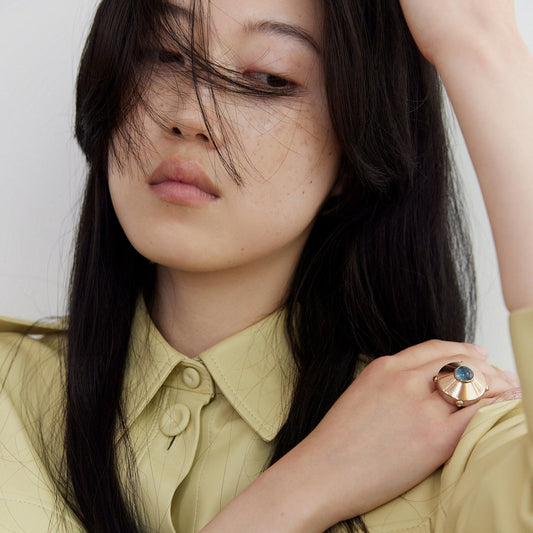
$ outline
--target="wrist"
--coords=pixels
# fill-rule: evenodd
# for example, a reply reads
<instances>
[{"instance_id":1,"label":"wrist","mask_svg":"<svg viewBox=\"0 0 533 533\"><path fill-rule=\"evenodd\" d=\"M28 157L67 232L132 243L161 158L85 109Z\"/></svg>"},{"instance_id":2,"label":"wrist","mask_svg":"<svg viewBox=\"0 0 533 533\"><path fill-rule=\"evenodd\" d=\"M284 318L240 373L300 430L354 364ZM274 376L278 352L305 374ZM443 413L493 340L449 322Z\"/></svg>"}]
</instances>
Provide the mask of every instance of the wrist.
<instances>
[{"instance_id":1,"label":"wrist","mask_svg":"<svg viewBox=\"0 0 533 533\"><path fill-rule=\"evenodd\" d=\"M459 75L474 71L474 73L496 71L509 66L515 60L519 61L526 57L530 58L530 53L517 29L505 26L496 31L490 31L486 29L479 29L475 31L470 31L464 35L455 35L453 40L449 41L446 45L441 46L434 53L431 60L445 83L447 77Z\"/></svg>"},{"instance_id":2,"label":"wrist","mask_svg":"<svg viewBox=\"0 0 533 533\"><path fill-rule=\"evenodd\" d=\"M321 533L338 521L327 512L327 495L320 487L318 475L312 463L308 462L298 450L293 450L279 461L267 469L247 488L233 500L203 529L201 533L253 533L270 533L274 531L281 533Z\"/></svg>"}]
</instances>

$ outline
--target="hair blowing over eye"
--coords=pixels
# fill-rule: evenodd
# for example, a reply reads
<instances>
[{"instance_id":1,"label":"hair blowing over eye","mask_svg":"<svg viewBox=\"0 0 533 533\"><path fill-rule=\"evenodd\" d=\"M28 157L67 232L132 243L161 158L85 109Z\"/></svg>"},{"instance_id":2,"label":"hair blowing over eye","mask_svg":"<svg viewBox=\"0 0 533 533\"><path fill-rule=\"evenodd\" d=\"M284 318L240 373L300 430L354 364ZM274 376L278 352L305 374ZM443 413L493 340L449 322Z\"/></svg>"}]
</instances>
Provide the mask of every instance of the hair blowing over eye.
<instances>
[{"instance_id":1,"label":"hair blowing over eye","mask_svg":"<svg viewBox=\"0 0 533 533\"><path fill-rule=\"evenodd\" d=\"M293 406L275 444L273 463L310 433L351 381L359 353L379 358L433 337L464 341L473 329L473 275L468 237L464 229L449 158L441 105L441 87L435 70L418 51L410 35L397 2L389 0L323 0L325 36L323 54L330 114L344 153L339 178L343 193L329 200L317 220L297 268L287 300L287 330L299 372L295 384ZM102 0L82 56L77 88L76 137L88 160L89 170L77 236L70 292L67 356L67 389L65 446L66 474L54 473L59 488L85 528L92 532L143 532L143 506L136 496L132 454L118 452L117 434L127 436L122 409L123 382L132 320L138 294L143 291L149 306L154 280L153 266L133 249L120 227L111 203L107 181L108 155L117 132L134 144L135 110L141 103L146 82L146 45L168 37L168 5L161 1ZM218 90L253 91L251 87L241 87L195 52L189 42L188 49L198 69L197 81L211 67L211 80ZM365 531L363 520L359 518L343 523L345 531ZM119 478L118 455L129 457L128 474Z\"/></svg>"}]
</instances>

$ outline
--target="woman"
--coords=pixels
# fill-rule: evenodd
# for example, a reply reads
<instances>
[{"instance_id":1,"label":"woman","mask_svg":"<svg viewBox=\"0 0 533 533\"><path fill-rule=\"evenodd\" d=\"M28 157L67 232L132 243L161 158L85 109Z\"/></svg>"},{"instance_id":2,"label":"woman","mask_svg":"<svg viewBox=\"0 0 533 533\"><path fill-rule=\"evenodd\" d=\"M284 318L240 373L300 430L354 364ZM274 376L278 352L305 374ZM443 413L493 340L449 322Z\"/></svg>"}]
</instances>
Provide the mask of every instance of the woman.
<instances>
[{"instance_id":1,"label":"woman","mask_svg":"<svg viewBox=\"0 0 533 533\"><path fill-rule=\"evenodd\" d=\"M471 262L449 167L435 64L452 100L478 173L493 226L507 305L511 311L516 354L527 401L532 322L533 288L528 267L533 263L530 162L533 62L515 29L511 1L430 2L281 0L277 2L223 0L138 3L104 0L100 6L83 55L78 81L76 135L89 163L89 176L77 240L68 325L32 327L6 321L2 338L2 515L7 531L62 529L78 531L326 531L531 531L531 442L520 401L513 380L487 363L485 350L465 343L472 325ZM470 405L441 392L441 367L459 361L469 383L486 378L487 384Z\"/></svg>"}]
</instances>

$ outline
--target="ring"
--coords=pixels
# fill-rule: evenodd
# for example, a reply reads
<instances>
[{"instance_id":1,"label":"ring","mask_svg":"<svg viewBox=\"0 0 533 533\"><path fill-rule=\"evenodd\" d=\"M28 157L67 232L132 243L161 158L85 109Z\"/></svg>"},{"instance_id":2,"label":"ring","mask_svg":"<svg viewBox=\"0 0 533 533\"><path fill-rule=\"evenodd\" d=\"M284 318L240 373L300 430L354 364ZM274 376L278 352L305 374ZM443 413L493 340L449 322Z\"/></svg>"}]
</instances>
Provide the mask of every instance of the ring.
<instances>
[{"instance_id":1,"label":"ring","mask_svg":"<svg viewBox=\"0 0 533 533\"><path fill-rule=\"evenodd\" d=\"M437 386L437 390L446 401L455 405L460 408L473 404L479 401L489 389L485 377L482 372L474 367L465 365L461 362L450 362L441 368L439 372L433 379Z\"/></svg>"}]
</instances>

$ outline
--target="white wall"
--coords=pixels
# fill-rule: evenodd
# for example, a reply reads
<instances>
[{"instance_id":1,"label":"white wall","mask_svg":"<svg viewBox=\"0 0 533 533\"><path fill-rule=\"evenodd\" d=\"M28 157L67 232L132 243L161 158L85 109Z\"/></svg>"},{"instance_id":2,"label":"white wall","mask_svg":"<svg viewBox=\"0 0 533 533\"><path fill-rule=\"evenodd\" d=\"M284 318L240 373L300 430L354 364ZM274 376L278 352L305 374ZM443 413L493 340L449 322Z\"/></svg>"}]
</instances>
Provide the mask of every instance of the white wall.
<instances>
[{"instance_id":1,"label":"white wall","mask_svg":"<svg viewBox=\"0 0 533 533\"><path fill-rule=\"evenodd\" d=\"M66 283L74 223L84 172L83 158L72 140L74 79L78 60L96 0L0 0L0 307L0 314L34 319L63 313ZM479 281L480 322L477 341L489 347L493 360L502 367L513 368L507 325L507 314L503 305L495 255L488 221L471 164L459 134L457 134L457 159L465 179L474 232ZM517 0L517 15L522 33L533 51L533 0Z\"/></svg>"},{"instance_id":2,"label":"white wall","mask_svg":"<svg viewBox=\"0 0 533 533\"><path fill-rule=\"evenodd\" d=\"M83 158L72 140L73 120L74 82L77 64L96 0L0 0L0 251L0 314L32 318L62 313L65 290L65 274L68 270L70 243L74 224L73 220L84 172Z\"/></svg>"}]
</instances>

